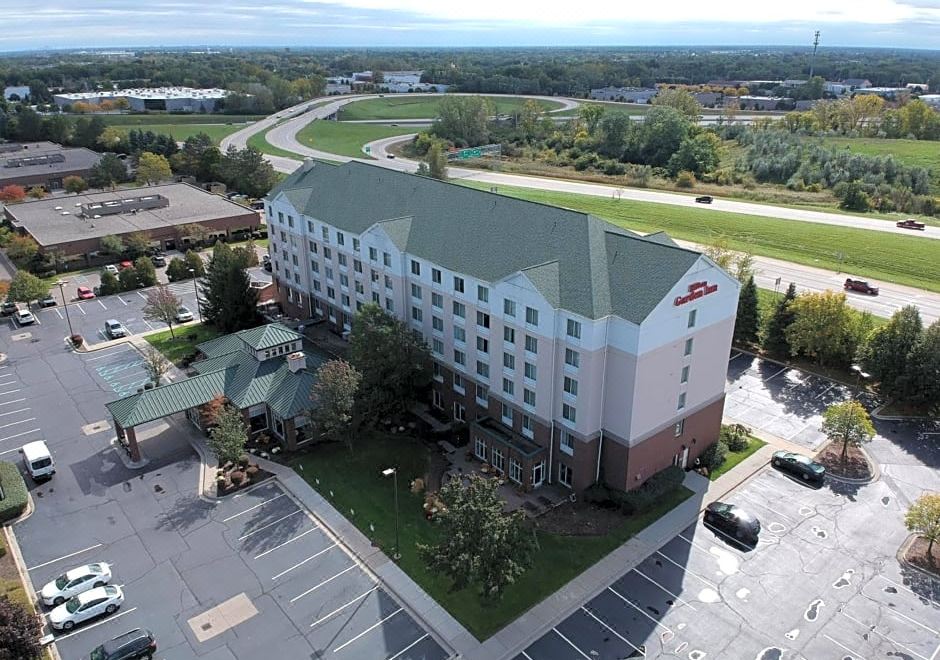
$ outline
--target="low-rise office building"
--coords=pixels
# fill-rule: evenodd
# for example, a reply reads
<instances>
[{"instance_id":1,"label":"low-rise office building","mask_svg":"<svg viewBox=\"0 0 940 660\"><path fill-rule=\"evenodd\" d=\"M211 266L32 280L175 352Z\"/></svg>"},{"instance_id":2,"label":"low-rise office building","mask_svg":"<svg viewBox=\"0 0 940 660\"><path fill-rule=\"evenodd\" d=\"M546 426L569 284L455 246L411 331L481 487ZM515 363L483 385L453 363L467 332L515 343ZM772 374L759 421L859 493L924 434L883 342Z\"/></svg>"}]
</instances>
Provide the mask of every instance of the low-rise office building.
<instances>
[{"instance_id":1,"label":"low-rise office building","mask_svg":"<svg viewBox=\"0 0 940 660\"><path fill-rule=\"evenodd\" d=\"M197 89L186 87L162 87L160 88L118 89L89 92L65 93L54 95L54 102L61 108L80 102L97 105L105 101L125 100L131 110L138 111L199 112L213 112L229 92L221 89Z\"/></svg>"},{"instance_id":2,"label":"low-rise office building","mask_svg":"<svg viewBox=\"0 0 940 660\"><path fill-rule=\"evenodd\" d=\"M28 189L37 186L50 191L63 189L63 180L69 176L88 177L93 167L99 162L101 155L85 148L67 148L51 142L35 142L31 143L0 143L0 188L10 185L18 185Z\"/></svg>"},{"instance_id":3,"label":"low-rise office building","mask_svg":"<svg viewBox=\"0 0 940 660\"><path fill-rule=\"evenodd\" d=\"M308 162L271 192L266 201L274 279L280 301L291 316L323 318L340 334L349 330L355 312L371 302L403 320L426 340L434 359L433 405L470 427L470 451L525 489L552 482L580 491L598 480L620 489L631 489L670 464L688 467L717 438L723 410L725 378L739 290L738 282L702 254L676 245L665 233L643 236L582 213L521 200L356 162L338 166Z\"/></svg>"}]
</instances>

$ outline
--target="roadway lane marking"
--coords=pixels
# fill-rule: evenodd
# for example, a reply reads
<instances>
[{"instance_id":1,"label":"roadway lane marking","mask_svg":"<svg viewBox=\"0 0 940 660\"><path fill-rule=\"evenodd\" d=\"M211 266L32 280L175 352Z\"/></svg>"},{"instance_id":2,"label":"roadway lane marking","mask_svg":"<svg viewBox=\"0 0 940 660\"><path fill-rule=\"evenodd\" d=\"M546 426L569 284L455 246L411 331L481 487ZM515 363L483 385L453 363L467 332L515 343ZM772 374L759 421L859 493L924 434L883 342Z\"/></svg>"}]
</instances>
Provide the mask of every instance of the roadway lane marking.
<instances>
[{"instance_id":1,"label":"roadway lane marking","mask_svg":"<svg viewBox=\"0 0 940 660\"><path fill-rule=\"evenodd\" d=\"M299 509L295 511L279 518L239 537L239 541L249 538L249 537L297 514L303 512L303 510Z\"/></svg>"},{"instance_id":2,"label":"roadway lane marking","mask_svg":"<svg viewBox=\"0 0 940 660\"><path fill-rule=\"evenodd\" d=\"M766 382L765 383L786 371L790 368L788 367L783 367L777 372L771 376L767 378L762 380L762 382Z\"/></svg>"},{"instance_id":3,"label":"roadway lane marking","mask_svg":"<svg viewBox=\"0 0 940 660\"><path fill-rule=\"evenodd\" d=\"M108 622L113 621L123 616L131 613L137 610L139 608L135 607L117 614L109 616L91 625L85 626L78 630L64 635L58 635L54 638L56 642L60 641L95 628Z\"/></svg>"},{"instance_id":4,"label":"roadway lane marking","mask_svg":"<svg viewBox=\"0 0 940 660\"><path fill-rule=\"evenodd\" d=\"M570 640L559 631L556 626L551 629L564 641L579 653L586 660L592 660L592 658L586 654L579 648Z\"/></svg>"},{"instance_id":5,"label":"roadway lane marking","mask_svg":"<svg viewBox=\"0 0 940 660\"><path fill-rule=\"evenodd\" d=\"M323 554L333 548L338 546L338 543L334 542L333 544L316 553L292 566L271 578L273 581L296 568Z\"/></svg>"},{"instance_id":6,"label":"roadway lane marking","mask_svg":"<svg viewBox=\"0 0 940 660\"><path fill-rule=\"evenodd\" d=\"M399 608L387 616L383 618L362 632L343 644L333 649L334 654L335 653L340 651L376 628L399 613L403 611L402 607Z\"/></svg>"},{"instance_id":7,"label":"roadway lane marking","mask_svg":"<svg viewBox=\"0 0 940 660\"><path fill-rule=\"evenodd\" d=\"M3 425L0 425L0 429L5 428L16 425L26 423L31 421L35 421L37 418L33 417Z\"/></svg>"},{"instance_id":8,"label":"roadway lane marking","mask_svg":"<svg viewBox=\"0 0 940 660\"><path fill-rule=\"evenodd\" d=\"M866 624L845 613L844 608L840 608L839 613L843 616L847 618L873 633L878 635L892 644L899 647L923 660L930 660L930 659L914 651L908 647L900 643L877 630L875 625Z\"/></svg>"},{"instance_id":9,"label":"roadway lane marking","mask_svg":"<svg viewBox=\"0 0 940 660\"><path fill-rule=\"evenodd\" d=\"M830 641L844 650L848 652L855 658L858 660L866 660L862 655L837 641L828 635L824 633L823 636Z\"/></svg>"},{"instance_id":10,"label":"roadway lane marking","mask_svg":"<svg viewBox=\"0 0 940 660\"><path fill-rule=\"evenodd\" d=\"M9 405L9 404L22 402L28 400L25 398L19 398L21 399L16 399L0 403L0 406Z\"/></svg>"},{"instance_id":11,"label":"roadway lane marking","mask_svg":"<svg viewBox=\"0 0 940 660\"><path fill-rule=\"evenodd\" d=\"M631 570L655 585L678 601L683 603L689 607L693 611L697 611L695 607L677 595L671 592L654 580L648 576L647 576L635 568L631 569Z\"/></svg>"},{"instance_id":12,"label":"roadway lane marking","mask_svg":"<svg viewBox=\"0 0 940 660\"><path fill-rule=\"evenodd\" d=\"M9 436L5 438L0 438L0 442L4 441L9 440L36 432L40 432L40 428L36 428L28 431ZM10 451L18 451L19 449L9 450ZM8 451L3 453L9 453Z\"/></svg>"},{"instance_id":13,"label":"roadway lane marking","mask_svg":"<svg viewBox=\"0 0 940 660\"><path fill-rule=\"evenodd\" d=\"M400 657L406 652L421 642L430 637L430 633L426 633L421 637L414 642L393 656L391 656L386 660L396 660Z\"/></svg>"},{"instance_id":14,"label":"roadway lane marking","mask_svg":"<svg viewBox=\"0 0 940 660\"><path fill-rule=\"evenodd\" d=\"M676 562L657 549L656 553L677 567L685 573L693 576L711 588L718 590L718 587L713 583L694 572L685 568L680 564Z\"/></svg>"},{"instance_id":15,"label":"roadway lane marking","mask_svg":"<svg viewBox=\"0 0 940 660\"><path fill-rule=\"evenodd\" d=\"M619 598L642 614L648 618L657 626L661 627L672 635L673 631L668 627L649 615L642 609L618 592L611 587L607 589Z\"/></svg>"},{"instance_id":16,"label":"roadway lane marking","mask_svg":"<svg viewBox=\"0 0 940 660\"><path fill-rule=\"evenodd\" d=\"M289 600L290 603L294 603L301 598L313 592L328 583L338 578L344 574L358 567L355 563L342 571L316 585L304 592Z\"/></svg>"},{"instance_id":17,"label":"roadway lane marking","mask_svg":"<svg viewBox=\"0 0 940 660\"><path fill-rule=\"evenodd\" d=\"M35 570L46 566L75 556L84 553L102 546L102 542L83 549L60 557L28 568L25 570L30 571Z\"/></svg>"},{"instance_id":18,"label":"roadway lane marking","mask_svg":"<svg viewBox=\"0 0 940 660\"><path fill-rule=\"evenodd\" d=\"M320 526L316 526L311 529L304 532L299 535L294 537L289 540L282 543L259 554L254 557L255 560L259 559L276 550L301 538L306 535L318 530Z\"/></svg>"},{"instance_id":19,"label":"roadway lane marking","mask_svg":"<svg viewBox=\"0 0 940 660\"><path fill-rule=\"evenodd\" d=\"M238 517L278 499L285 496L285 493L281 492L281 493L271 498L249 508L241 512L228 517L222 520L222 522L228 522Z\"/></svg>"},{"instance_id":20,"label":"roadway lane marking","mask_svg":"<svg viewBox=\"0 0 940 660\"><path fill-rule=\"evenodd\" d=\"M646 657L645 649L643 650L633 644L613 628L596 616L589 610L583 606L580 608L587 614L620 639L631 647L636 651L642 654L642 657Z\"/></svg>"},{"instance_id":21,"label":"roadway lane marking","mask_svg":"<svg viewBox=\"0 0 940 660\"><path fill-rule=\"evenodd\" d=\"M310 624L311 628L327 620L336 614L353 604L366 597L377 590L380 587L376 586L371 589L341 606L335 609L326 615L316 620Z\"/></svg>"}]
</instances>

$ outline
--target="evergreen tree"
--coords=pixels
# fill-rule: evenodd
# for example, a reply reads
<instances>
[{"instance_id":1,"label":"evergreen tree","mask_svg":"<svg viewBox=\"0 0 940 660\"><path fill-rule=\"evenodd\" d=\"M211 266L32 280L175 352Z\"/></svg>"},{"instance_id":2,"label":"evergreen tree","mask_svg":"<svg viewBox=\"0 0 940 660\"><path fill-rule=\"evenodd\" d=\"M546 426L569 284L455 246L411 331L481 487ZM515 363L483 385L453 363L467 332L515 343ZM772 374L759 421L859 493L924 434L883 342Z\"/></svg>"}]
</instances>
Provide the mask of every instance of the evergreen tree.
<instances>
[{"instance_id":1,"label":"evergreen tree","mask_svg":"<svg viewBox=\"0 0 940 660\"><path fill-rule=\"evenodd\" d=\"M785 295L777 304L773 314L770 318L762 342L762 347L768 354L782 356L790 356L790 347L785 332L796 316L790 308L790 304L796 297L796 288L794 283L790 283Z\"/></svg>"},{"instance_id":2,"label":"evergreen tree","mask_svg":"<svg viewBox=\"0 0 940 660\"><path fill-rule=\"evenodd\" d=\"M740 292L734 331L734 342L739 345L750 345L756 343L760 326L760 315L758 304L757 288L753 276L750 276Z\"/></svg>"},{"instance_id":3,"label":"evergreen tree","mask_svg":"<svg viewBox=\"0 0 940 660\"><path fill-rule=\"evenodd\" d=\"M239 259L227 244L220 242L215 245L203 282L202 289L203 306L202 311L204 319L215 326L223 333L230 333L257 325L257 290L250 287L250 279L243 259Z\"/></svg>"},{"instance_id":4,"label":"evergreen tree","mask_svg":"<svg viewBox=\"0 0 940 660\"><path fill-rule=\"evenodd\" d=\"M928 411L940 411L940 321L936 321L920 334L907 358L907 371L899 380L898 394L911 404L923 407Z\"/></svg>"},{"instance_id":5,"label":"evergreen tree","mask_svg":"<svg viewBox=\"0 0 940 660\"><path fill-rule=\"evenodd\" d=\"M862 367L878 382L882 393L888 396L896 396L899 392L899 381L904 374L908 373L908 357L923 331L923 326L917 306L909 305L894 313L890 321L885 325L873 331L860 348L858 357Z\"/></svg>"}]
</instances>

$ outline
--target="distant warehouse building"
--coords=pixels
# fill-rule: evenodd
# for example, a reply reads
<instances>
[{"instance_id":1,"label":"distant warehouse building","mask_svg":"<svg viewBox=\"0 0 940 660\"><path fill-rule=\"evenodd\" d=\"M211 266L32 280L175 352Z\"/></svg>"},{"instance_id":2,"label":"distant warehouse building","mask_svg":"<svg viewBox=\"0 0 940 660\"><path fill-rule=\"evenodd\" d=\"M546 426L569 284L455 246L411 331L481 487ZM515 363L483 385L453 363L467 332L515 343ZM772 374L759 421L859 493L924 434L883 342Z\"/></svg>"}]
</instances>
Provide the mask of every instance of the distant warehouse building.
<instances>
[{"instance_id":1,"label":"distant warehouse building","mask_svg":"<svg viewBox=\"0 0 940 660\"><path fill-rule=\"evenodd\" d=\"M650 103L652 98L656 95L658 90L653 88L617 87L610 86L590 90L590 99L606 101L614 101L632 103Z\"/></svg>"},{"instance_id":2,"label":"distant warehouse building","mask_svg":"<svg viewBox=\"0 0 940 660\"><path fill-rule=\"evenodd\" d=\"M146 88L55 94L54 102L61 108L81 102L97 105L104 101L115 101L122 99L127 101L129 109L136 111L203 112L214 112L230 92L220 89L197 89L186 87L163 87L159 88Z\"/></svg>"},{"instance_id":3,"label":"distant warehouse building","mask_svg":"<svg viewBox=\"0 0 940 660\"><path fill-rule=\"evenodd\" d=\"M4 221L13 229L31 237L38 243L41 253L59 249L69 261L83 261L88 265L94 265L101 250L101 238L112 235L120 237L137 232L147 232L153 248L163 250L184 249L190 240L182 226L192 224L204 225L212 238L226 239L255 230L260 223L259 214L253 210L189 184L177 183L31 201L7 206L4 212Z\"/></svg>"},{"instance_id":4,"label":"distant warehouse building","mask_svg":"<svg viewBox=\"0 0 940 660\"><path fill-rule=\"evenodd\" d=\"M10 185L17 185L29 188L38 186L50 191L62 189L64 177L75 176L87 178L91 170L100 160L101 155L85 148L66 148L51 142L36 142L32 143L0 143L0 188Z\"/></svg>"}]
</instances>

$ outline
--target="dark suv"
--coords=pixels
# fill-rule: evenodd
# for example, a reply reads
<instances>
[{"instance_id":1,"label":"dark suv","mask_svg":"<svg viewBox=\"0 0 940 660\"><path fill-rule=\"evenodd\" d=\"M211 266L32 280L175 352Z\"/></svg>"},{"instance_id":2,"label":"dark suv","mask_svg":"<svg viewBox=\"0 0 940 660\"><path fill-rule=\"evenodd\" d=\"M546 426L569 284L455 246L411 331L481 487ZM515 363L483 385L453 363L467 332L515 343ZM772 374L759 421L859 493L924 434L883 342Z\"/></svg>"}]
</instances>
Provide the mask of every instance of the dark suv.
<instances>
[{"instance_id":1,"label":"dark suv","mask_svg":"<svg viewBox=\"0 0 940 660\"><path fill-rule=\"evenodd\" d=\"M854 291L870 295L878 295L879 291L878 287L871 286L867 281L847 278L844 283L844 289L848 291Z\"/></svg>"},{"instance_id":2,"label":"dark suv","mask_svg":"<svg viewBox=\"0 0 940 660\"><path fill-rule=\"evenodd\" d=\"M127 660L143 658L152 658L157 649L157 645L154 636L148 629L134 629L116 637L95 648L90 655L90 660Z\"/></svg>"}]
</instances>

